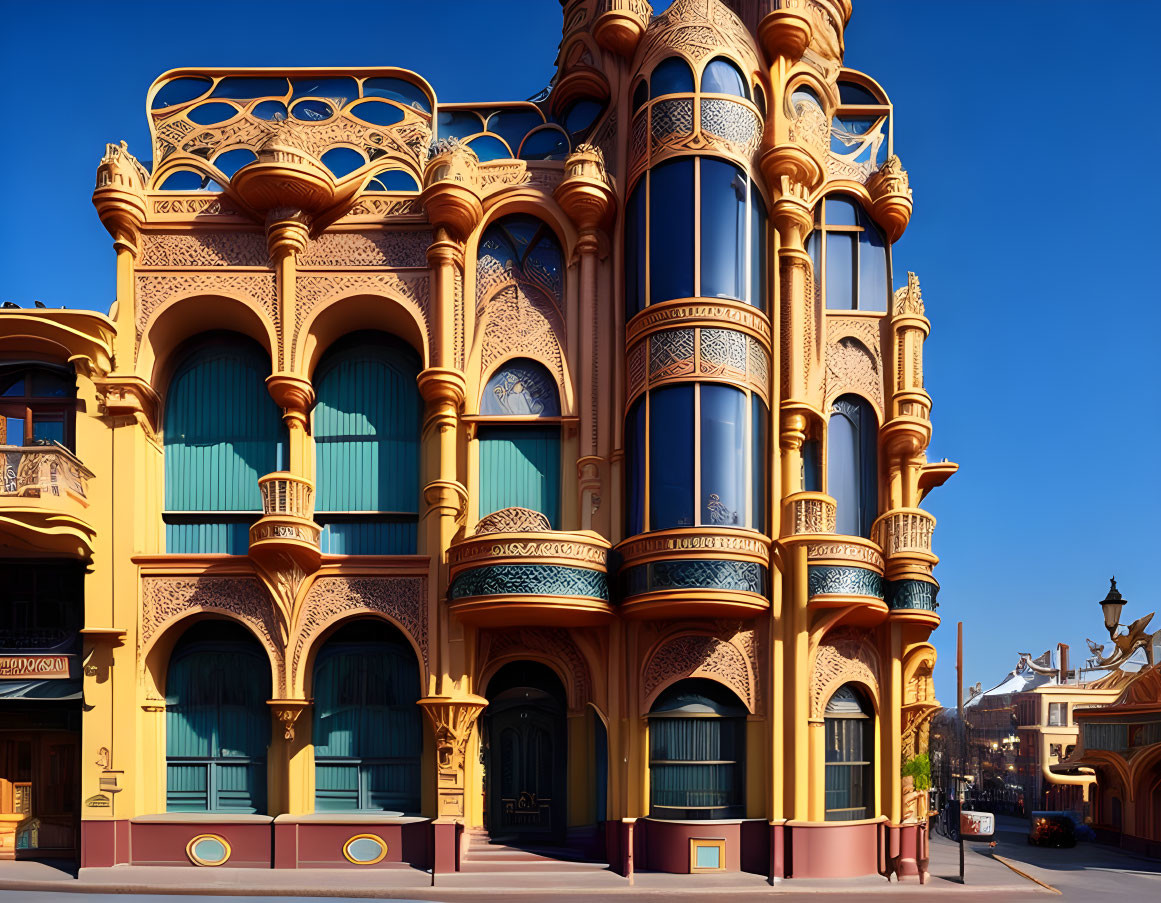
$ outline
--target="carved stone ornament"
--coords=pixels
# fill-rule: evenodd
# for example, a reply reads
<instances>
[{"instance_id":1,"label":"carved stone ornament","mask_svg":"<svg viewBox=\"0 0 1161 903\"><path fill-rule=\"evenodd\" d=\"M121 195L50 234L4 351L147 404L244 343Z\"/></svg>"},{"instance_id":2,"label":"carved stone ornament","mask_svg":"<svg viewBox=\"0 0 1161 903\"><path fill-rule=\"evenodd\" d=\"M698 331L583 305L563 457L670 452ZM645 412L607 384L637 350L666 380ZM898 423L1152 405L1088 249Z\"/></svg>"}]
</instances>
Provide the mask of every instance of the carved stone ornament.
<instances>
[{"instance_id":1,"label":"carved stone ornament","mask_svg":"<svg viewBox=\"0 0 1161 903\"><path fill-rule=\"evenodd\" d=\"M285 670L282 642L282 627L273 603L257 579L250 577L168 576L143 576L141 582L141 623L138 660L143 663L154 641L168 627L187 616L197 613L221 614L239 620L251 629L267 651L274 666L274 687L283 687Z\"/></svg>"},{"instance_id":2,"label":"carved stone ornament","mask_svg":"<svg viewBox=\"0 0 1161 903\"><path fill-rule=\"evenodd\" d=\"M437 696L421 698L418 703L427 714L432 724L437 766L437 814L439 818L458 818L464 815L463 797L465 788L464 769L468 745L479 714L488 704L487 700L478 696L470 695L462 697Z\"/></svg>"},{"instance_id":3,"label":"carved stone ornament","mask_svg":"<svg viewBox=\"0 0 1161 903\"><path fill-rule=\"evenodd\" d=\"M148 273L138 274L136 278L137 313L136 321L139 343L151 317L158 309L174 300L202 295L221 295L241 300L253 309L258 316L272 326L276 334L281 330L277 310L276 276L272 273L203 273L189 272L178 274L160 274Z\"/></svg>"},{"instance_id":4,"label":"carved stone ornament","mask_svg":"<svg viewBox=\"0 0 1161 903\"><path fill-rule=\"evenodd\" d=\"M845 683L854 682L861 684L872 694L877 706L879 695L879 658L875 649L864 639L862 634L851 627L834 629L828 633L816 651L810 690L811 718L823 719L827 702L836 690Z\"/></svg>"},{"instance_id":5,"label":"carved stone ornament","mask_svg":"<svg viewBox=\"0 0 1161 903\"><path fill-rule=\"evenodd\" d=\"M891 313L892 317L905 316L925 316L925 310L920 288L919 280L915 273L909 271L907 285L895 291L892 300Z\"/></svg>"},{"instance_id":6,"label":"carved stone ornament","mask_svg":"<svg viewBox=\"0 0 1161 903\"><path fill-rule=\"evenodd\" d=\"M478 522L473 535L500 533L547 532L552 530L549 520L544 514L530 509L518 507L509 507L487 515Z\"/></svg>"},{"instance_id":7,"label":"carved stone ornament","mask_svg":"<svg viewBox=\"0 0 1161 903\"><path fill-rule=\"evenodd\" d=\"M408 635L420 652L425 672L429 661L428 636L427 580L424 576L371 577L323 576L316 579L307 592L295 622L290 667L291 687L298 689L304 685L303 667L305 654L315 640L331 625L341 619L364 614L373 614L385 616Z\"/></svg>"},{"instance_id":8,"label":"carved stone ornament","mask_svg":"<svg viewBox=\"0 0 1161 903\"><path fill-rule=\"evenodd\" d=\"M753 714L756 710L755 689L756 685L755 670L758 663L742 649L753 648L754 639L751 631L741 631L729 640L702 634L685 634L667 639L654 651L645 668L642 684L644 706L649 705L658 692L676 680L691 677L709 677L730 688Z\"/></svg>"},{"instance_id":9,"label":"carved stone ornament","mask_svg":"<svg viewBox=\"0 0 1161 903\"><path fill-rule=\"evenodd\" d=\"M295 724L302 712L311 705L311 701L300 699L273 699L268 702L275 717L283 727L285 740L290 741L295 739Z\"/></svg>"},{"instance_id":10,"label":"carved stone ornament","mask_svg":"<svg viewBox=\"0 0 1161 903\"><path fill-rule=\"evenodd\" d=\"M524 657L552 661L561 666L568 678L564 681L570 709L577 710L592 699L592 680L588 662L568 630L563 628L529 627L503 630L481 630L479 660L482 664L480 674L485 674L502 660Z\"/></svg>"},{"instance_id":11,"label":"carved stone ornament","mask_svg":"<svg viewBox=\"0 0 1161 903\"><path fill-rule=\"evenodd\" d=\"M96 189L111 187L132 191L143 191L149 179L149 173L141 163L129 152L125 140L118 144L108 143L105 154L98 167L96 182Z\"/></svg>"}]
</instances>

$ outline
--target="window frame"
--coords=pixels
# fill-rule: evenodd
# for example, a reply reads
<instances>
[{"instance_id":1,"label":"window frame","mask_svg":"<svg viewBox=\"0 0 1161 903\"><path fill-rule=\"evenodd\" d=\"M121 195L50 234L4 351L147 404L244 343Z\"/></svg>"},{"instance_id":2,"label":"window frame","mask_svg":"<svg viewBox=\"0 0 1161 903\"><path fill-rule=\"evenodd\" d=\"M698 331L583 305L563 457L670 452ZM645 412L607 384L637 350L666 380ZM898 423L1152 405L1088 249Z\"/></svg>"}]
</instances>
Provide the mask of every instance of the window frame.
<instances>
[{"instance_id":1,"label":"window frame","mask_svg":"<svg viewBox=\"0 0 1161 903\"><path fill-rule=\"evenodd\" d=\"M833 692L824 712L824 822L839 822L858 821L872 817L875 798L875 746L876 722L873 705L868 702L864 694L850 684L843 684ZM852 768L862 768L862 805L830 808L825 797L831 776L840 773L831 769L843 769L847 775ZM865 758L859 759L829 759L832 724L837 728L839 723L861 721L860 727L862 731L861 742ZM861 709L858 713L832 711L831 707L835 697L844 690L850 691ZM831 813L851 813L845 817L832 818ZM854 782L844 782L845 787ZM848 802L854 801L853 796Z\"/></svg>"},{"instance_id":2,"label":"window frame","mask_svg":"<svg viewBox=\"0 0 1161 903\"><path fill-rule=\"evenodd\" d=\"M8 420L22 420L24 425L20 443L16 443L6 436L0 446L19 448L60 445L71 453L75 453L75 425L77 405L76 373L65 367L36 362L22 362L11 364L0 363L0 379L6 382L21 379L25 383L22 395L0 395L0 416ZM64 380L68 394L60 396L34 394L30 392L34 377L39 371ZM62 441L34 439L37 422L62 423Z\"/></svg>"},{"instance_id":3,"label":"window frame","mask_svg":"<svg viewBox=\"0 0 1161 903\"><path fill-rule=\"evenodd\" d=\"M839 192L826 195L818 201L815 210L813 229L807 238L806 248L814 266L815 291L821 299L824 312L863 313L883 316L890 303L893 283L892 258L892 247L887 237L867 211L859 198ZM858 223L859 218L864 216L871 227L877 230L882 243L885 265L884 310L878 310L862 305L862 285L861 272L864 249L863 233L868 231L867 227ZM827 285L829 234L853 235L854 251L851 267L852 307L837 307L833 305ZM826 210L827 200L844 200L856 208L856 225L830 224L826 221ZM817 242L816 251L811 253L812 242Z\"/></svg>"}]
</instances>

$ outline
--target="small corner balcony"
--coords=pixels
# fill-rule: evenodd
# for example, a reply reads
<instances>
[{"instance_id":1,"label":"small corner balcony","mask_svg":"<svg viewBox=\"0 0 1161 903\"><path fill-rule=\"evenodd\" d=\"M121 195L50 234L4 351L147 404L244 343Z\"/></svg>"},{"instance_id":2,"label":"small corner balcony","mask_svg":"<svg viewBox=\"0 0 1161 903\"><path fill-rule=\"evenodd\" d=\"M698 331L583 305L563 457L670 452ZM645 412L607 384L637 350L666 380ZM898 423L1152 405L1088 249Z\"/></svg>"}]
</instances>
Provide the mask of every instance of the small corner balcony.
<instances>
[{"instance_id":1,"label":"small corner balcony","mask_svg":"<svg viewBox=\"0 0 1161 903\"><path fill-rule=\"evenodd\" d=\"M898 508L887 511L875 523L873 533L878 538L886 559L885 597L893 619L918 621L935 624L939 623L937 599L938 585L931 576L931 572L938 559L932 552L932 540L936 519L928 512L918 508Z\"/></svg>"},{"instance_id":2,"label":"small corner balcony","mask_svg":"<svg viewBox=\"0 0 1161 903\"><path fill-rule=\"evenodd\" d=\"M263 504L263 515L250 529L250 556L258 561L275 561L287 555L306 572L312 572L318 568L320 561L320 527L314 520L314 487L310 481L286 472L275 472L258 480Z\"/></svg>"},{"instance_id":3,"label":"small corner balcony","mask_svg":"<svg viewBox=\"0 0 1161 903\"><path fill-rule=\"evenodd\" d=\"M0 445L0 461L3 467L0 483L0 542L23 551L47 553L82 558L91 557L95 532L85 516L89 506L88 482L95 477L74 455L61 445L55 444L20 446Z\"/></svg>"},{"instance_id":4,"label":"small corner balcony","mask_svg":"<svg viewBox=\"0 0 1161 903\"><path fill-rule=\"evenodd\" d=\"M486 627L539 626L578 627L606 624L612 617L608 583L608 541L592 531L552 531L547 519L536 511L508 507L481 520L472 535L456 540L449 550L450 582L448 593L449 609L467 624Z\"/></svg>"},{"instance_id":5,"label":"small corner balcony","mask_svg":"<svg viewBox=\"0 0 1161 903\"><path fill-rule=\"evenodd\" d=\"M632 537L616 547L622 560L619 578L621 593L620 611L626 618L660 620L688 617L701 618L749 618L769 609L769 571L770 539L753 530L702 526L651 532Z\"/></svg>"}]
</instances>

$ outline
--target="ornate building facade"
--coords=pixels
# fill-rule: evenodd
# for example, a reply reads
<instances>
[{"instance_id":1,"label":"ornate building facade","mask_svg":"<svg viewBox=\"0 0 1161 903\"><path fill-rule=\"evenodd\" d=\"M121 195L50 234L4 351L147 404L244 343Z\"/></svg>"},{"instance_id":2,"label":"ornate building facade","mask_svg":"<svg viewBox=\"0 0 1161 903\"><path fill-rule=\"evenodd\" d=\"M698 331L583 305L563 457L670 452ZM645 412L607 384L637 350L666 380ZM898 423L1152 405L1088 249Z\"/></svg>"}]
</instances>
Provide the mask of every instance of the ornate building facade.
<instances>
[{"instance_id":1,"label":"ornate building facade","mask_svg":"<svg viewBox=\"0 0 1161 903\"><path fill-rule=\"evenodd\" d=\"M148 92L152 162L110 144L93 199L116 249L116 300L108 319L91 317L105 352L55 352L77 372L76 453L95 480L81 530L69 559L86 563L80 770L81 863L380 868L394 865L471 872L489 841L604 859L620 872L744 869L777 878L921 870L924 812L899 775L926 746L937 623L931 517L919 504L956 466L927 460L931 401L923 386L923 342L930 329L916 277L893 278L890 248L911 217L912 194L892 141L893 107L876 81L841 64L850 0L679 0L656 18L645 0L566 0L557 73L547 94L531 102L443 104L420 75L397 69L169 71Z\"/></svg>"}]
</instances>

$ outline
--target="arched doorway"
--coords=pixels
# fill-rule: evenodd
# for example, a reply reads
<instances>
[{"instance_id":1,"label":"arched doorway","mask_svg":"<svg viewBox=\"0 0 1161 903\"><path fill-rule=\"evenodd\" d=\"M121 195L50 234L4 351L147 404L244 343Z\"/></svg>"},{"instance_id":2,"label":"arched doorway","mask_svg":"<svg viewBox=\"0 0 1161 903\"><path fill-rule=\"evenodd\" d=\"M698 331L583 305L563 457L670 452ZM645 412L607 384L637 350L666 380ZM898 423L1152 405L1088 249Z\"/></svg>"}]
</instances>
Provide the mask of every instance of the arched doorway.
<instances>
[{"instance_id":1,"label":"arched doorway","mask_svg":"<svg viewBox=\"0 0 1161 903\"><path fill-rule=\"evenodd\" d=\"M567 765L566 692L558 676L546 665L520 660L503 666L493 677L487 687L488 706L483 715L485 750L485 821L491 838L522 842L554 843L563 841L566 827L566 771Z\"/></svg>"}]
</instances>

